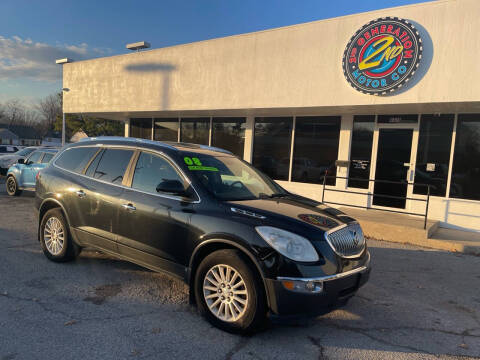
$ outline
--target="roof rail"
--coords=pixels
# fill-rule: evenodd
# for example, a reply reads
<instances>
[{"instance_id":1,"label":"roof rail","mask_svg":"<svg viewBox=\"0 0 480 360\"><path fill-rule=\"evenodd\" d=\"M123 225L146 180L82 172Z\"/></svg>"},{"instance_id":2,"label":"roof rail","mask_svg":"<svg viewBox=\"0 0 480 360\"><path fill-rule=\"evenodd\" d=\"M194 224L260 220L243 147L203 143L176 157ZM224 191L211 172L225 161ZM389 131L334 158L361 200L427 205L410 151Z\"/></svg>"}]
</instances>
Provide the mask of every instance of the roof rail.
<instances>
[{"instance_id":1,"label":"roof rail","mask_svg":"<svg viewBox=\"0 0 480 360\"><path fill-rule=\"evenodd\" d=\"M177 143L169 141L165 142L144 139L128 137L114 136L100 136L98 137L89 137L80 139L78 142L94 141L111 140L124 141L140 143L156 145L162 146L171 149L177 150L177 146L191 146L193 150L196 148L224 153L230 155L234 155L233 153L227 150L221 148L210 146L198 144L188 143Z\"/></svg>"},{"instance_id":2,"label":"roof rail","mask_svg":"<svg viewBox=\"0 0 480 360\"><path fill-rule=\"evenodd\" d=\"M131 137L111 136L99 136L97 137L89 137L80 139L78 142L95 141L110 140L125 141L135 143L141 143L162 146L170 149L177 150L175 147L170 145L163 142L151 140L136 138Z\"/></svg>"},{"instance_id":3,"label":"roof rail","mask_svg":"<svg viewBox=\"0 0 480 360\"><path fill-rule=\"evenodd\" d=\"M231 155L235 155L233 153L227 150L221 148L210 146L204 145L200 145L200 148L203 149L219 152Z\"/></svg>"}]
</instances>

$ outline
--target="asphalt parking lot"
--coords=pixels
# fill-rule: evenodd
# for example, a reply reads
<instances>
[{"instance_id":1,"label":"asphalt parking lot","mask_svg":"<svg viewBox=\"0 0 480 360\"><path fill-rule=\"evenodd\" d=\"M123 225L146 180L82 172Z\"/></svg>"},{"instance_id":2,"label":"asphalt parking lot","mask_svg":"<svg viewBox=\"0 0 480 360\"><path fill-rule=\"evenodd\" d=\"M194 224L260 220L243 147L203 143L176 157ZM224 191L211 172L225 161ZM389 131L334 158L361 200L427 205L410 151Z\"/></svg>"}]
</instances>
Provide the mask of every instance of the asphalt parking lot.
<instances>
[{"instance_id":1,"label":"asphalt parking lot","mask_svg":"<svg viewBox=\"0 0 480 360\"><path fill-rule=\"evenodd\" d=\"M0 359L176 359L191 358L214 359L452 359L474 358L480 356L480 257L427 250L411 246L369 241L373 267L370 281L346 307L314 319L299 319L274 323L261 333L247 337L235 336L213 328L199 316L195 308L188 304L187 288L177 280L86 249L75 262L64 264L51 263L43 256L36 238L36 222L32 193L13 198L6 196L3 180L0 178Z\"/></svg>"}]
</instances>

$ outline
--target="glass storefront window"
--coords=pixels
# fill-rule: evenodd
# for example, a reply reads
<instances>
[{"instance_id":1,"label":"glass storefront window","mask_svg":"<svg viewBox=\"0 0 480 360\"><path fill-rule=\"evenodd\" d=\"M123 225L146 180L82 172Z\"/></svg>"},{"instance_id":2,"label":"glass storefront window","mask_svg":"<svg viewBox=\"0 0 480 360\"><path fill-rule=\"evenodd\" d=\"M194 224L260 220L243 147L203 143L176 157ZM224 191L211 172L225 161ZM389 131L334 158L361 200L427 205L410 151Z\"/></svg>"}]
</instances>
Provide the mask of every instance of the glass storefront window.
<instances>
[{"instance_id":1,"label":"glass storefront window","mask_svg":"<svg viewBox=\"0 0 480 360\"><path fill-rule=\"evenodd\" d=\"M323 183L323 175L336 176L336 167L335 162L338 157L338 153L341 117L335 116L303 116L296 118L292 176L292 181L312 183L318 184ZM331 185L336 185L336 178L326 178L326 184Z\"/></svg>"},{"instance_id":2,"label":"glass storefront window","mask_svg":"<svg viewBox=\"0 0 480 360\"><path fill-rule=\"evenodd\" d=\"M417 123L418 121L418 115L416 114L410 114L406 115L402 114L404 115L378 115L377 123L382 124L390 124L409 123Z\"/></svg>"},{"instance_id":3,"label":"glass storefront window","mask_svg":"<svg viewBox=\"0 0 480 360\"><path fill-rule=\"evenodd\" d=\"M450 197L457 198L475 200L480 200L480 114L460 114L458 116L453 164L451 179L450 193Z\"/></svg>"},{"instance_id":4,"label":"glass storefront window","mask_svg":"<svg viewBox=\"0 0 480 360\"><path fill-rule=\"evenodd\" d=\"M354 120L352 134L348 186L357 188L368 189L369 187L370 169L373 140L373 136L375 125L375 115L360 115L358 116L354 116Z\"/></svg>"},{"instance_id":5,"label":"glass storefront window","mask_svg":"<svg viewBox=\"0 0 480 360\"><path fill-rule=\"evenodd\" d=\"M132 118L134 119L130 119L130 137L146 139L152 140L152 118Z\"/></svg>"},{"instance_id":6,"label":"glass storefront window","mask_svg":"<svg viewBox=\"0 0 480 360\"><path fill-rule=\"evenodd\" d=\"M450 158L451 146L454 118L454 114L436 115L431 115L425 114L421 116L416 165L414 182L417 184L431 184L430 195L446 197L446 189ZM414 194L427 194L427 186L416 185L414 188Z\"/></svg>"},{"instance_id":7,"label":"glass storefront window","mask_svg":"<svg viewBox=\"0 0 480 360\"><path fill-rule=\"evenodd\" d=\"M293 117L260 117L255 119L253 159L253 165L275 180L288 180L291 148L291 136L293 121Z\"/></svg>"},{"instance_id":8,"label":"glass storefront window","mask_svg":"<svg viewBox=\"0 0 480 360\"><path fill-rule=\"evenodd\" d=\"M181 118L181 141L183 142L207 145L209 144L209 136L210 122L210 118L206 117L201 118Z\"/></svg>"},{"instance_id":9,"label":"glass storefront window","mask_svg":"<svg viewBox=\"0 0 480 360\"><path fill-rule=\"evenodd\" d=\"M246 125L246 119L242 117L227 117L223 118L212 118L212 136L211 145L217 147L225 149L232 152L240 158L243 158L244 152L245 131Z\"/></svg>"},{"instance_id":10,"label":"glass storefront window","mask_svg":"<svg viewBox=\"0 0 480 360\"><path fill-rule=\"evenodd\" d=\"M158 118L154 120L154 140L161 141L171 141L178 142L178 136L179 122L178 118Z\"/></svg>"}]
</instances>

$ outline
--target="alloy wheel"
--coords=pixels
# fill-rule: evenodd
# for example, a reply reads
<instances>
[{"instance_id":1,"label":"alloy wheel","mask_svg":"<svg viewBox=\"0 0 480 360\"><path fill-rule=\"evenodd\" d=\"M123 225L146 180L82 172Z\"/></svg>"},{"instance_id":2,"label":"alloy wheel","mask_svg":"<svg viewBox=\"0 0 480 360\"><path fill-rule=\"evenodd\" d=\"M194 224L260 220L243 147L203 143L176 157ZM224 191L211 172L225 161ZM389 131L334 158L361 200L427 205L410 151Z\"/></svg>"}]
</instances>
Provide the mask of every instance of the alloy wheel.
<instances>
[{"instance_id":1,"label":"alloy wheel","mask_svg":"<svg viewBox=\"0 0 480 360\"><path fill-rule=\"evenodd\" d=\"M59 254L62 252L65 242L65 232L63 226L61 222L58 218L54 217L50 217L45 224L44 231L44 239L45 245L48 251L54 256Z\"/></svg>"},{"instance_id":2,"label":"alloy wheel","mask_svg":"<svg viewBox=\"0 0 480 360\"><path fill-rule=\"evenodd\" d=\"M242 277L238 271L229 265L220 264L214 266L206 273L203 284L203 294L207 305L211 313L222 321L230 322L234 322L240 319L245 313L247 309L248 299L248 290Z\"/></svg>"},{"instance_id":3,"label":"alloy wheel","mask_svg":"<svg viewBox=\"0 0 480 360\"><path fill-rule=\"evenodd\" d=\"M7 181L7 189L9 194L14 194L16 191L16 182L14 178L10 176Z\"/></svg>"}]
</instances>

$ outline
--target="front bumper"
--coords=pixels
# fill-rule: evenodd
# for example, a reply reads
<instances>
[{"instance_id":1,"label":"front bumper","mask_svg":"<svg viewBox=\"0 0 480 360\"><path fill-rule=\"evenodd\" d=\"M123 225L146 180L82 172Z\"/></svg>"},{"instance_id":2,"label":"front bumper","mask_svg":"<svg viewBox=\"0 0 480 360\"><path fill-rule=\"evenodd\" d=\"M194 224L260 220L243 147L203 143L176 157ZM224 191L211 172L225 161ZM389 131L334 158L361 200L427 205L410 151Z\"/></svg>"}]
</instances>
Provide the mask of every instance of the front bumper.
<instances>
[{"instance_id":1,"label":"front bumper","mask_svg":"<svg viewBox=\"0 0 480 360\"><path fill-rule=\"evenodd\" d=\"M342 304L349 298L355 294L358 289L368 281L371 269L369 260L365 265L343 273L315 278L289 278L265 279L266 287L270 304L270 309L273 314L278 315L319 315L327 312L336 306ZM315 293L305 293L287 289L282 282L287 281L306 282L321 282L323 285L323 290Z\"/></svg>"}]
</instances>

